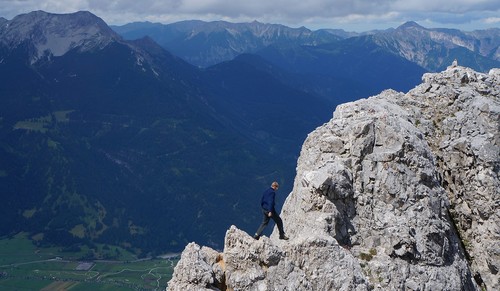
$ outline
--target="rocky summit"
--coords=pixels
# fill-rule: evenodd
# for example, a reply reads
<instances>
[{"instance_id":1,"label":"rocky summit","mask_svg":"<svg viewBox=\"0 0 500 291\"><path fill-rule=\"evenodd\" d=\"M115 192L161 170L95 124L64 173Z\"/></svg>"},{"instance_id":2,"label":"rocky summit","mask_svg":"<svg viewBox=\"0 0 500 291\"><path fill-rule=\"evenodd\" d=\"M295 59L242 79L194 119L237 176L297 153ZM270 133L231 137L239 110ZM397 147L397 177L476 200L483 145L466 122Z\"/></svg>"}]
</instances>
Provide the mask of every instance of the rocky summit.
<instances>
[{"instance_id":1,"label":"rocky summit","mask_svg":"<svg viewBox=\"0 0 500 291\"><path fill-rule=\"evenodd\" d=\"M387 90L376 96L340 105L336 109L330 121L309 134L302 148L293 189L283 207L282 216L289 241L279 241L276 229L272 235L256 240L233 225L226 233L224 250L220 252L192 243L186 246L167 290L499 290L500 246L500 180L500 69L492 69L487 75L454 64L443 72L424 74L422 83L407 93Z\"/></svg>"}]
</instances>

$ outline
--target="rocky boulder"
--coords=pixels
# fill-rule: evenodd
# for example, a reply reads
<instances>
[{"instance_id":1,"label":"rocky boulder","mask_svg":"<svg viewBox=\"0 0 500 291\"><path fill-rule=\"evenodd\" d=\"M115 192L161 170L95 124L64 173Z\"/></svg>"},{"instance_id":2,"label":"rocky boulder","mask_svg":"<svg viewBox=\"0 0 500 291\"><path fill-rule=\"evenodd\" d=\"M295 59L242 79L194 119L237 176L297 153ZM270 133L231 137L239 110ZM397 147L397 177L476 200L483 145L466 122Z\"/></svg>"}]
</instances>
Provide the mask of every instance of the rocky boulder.
<instances>
[{"instance_id":1,"label":"rocky boulder","mask_svg":"<svg viewBox=\"0 0 500 291\"><path fill-rule=\"evenodd\" d=\"M500 70L494 69L487 75L454 65L443 72L423 75L423 83L406 94L388 90L376 96L338 106L332 120L312 132L305 141L298 162L293 191L287 198L281 214L290 241L280 241L276 230L271 236L257 240L233 226L227 232L222 253L192 243L187 246L169 284L168 290L451 290L500 290L498 270L500 262L499 176L500 162Z\"/></svg>"}]
</instances>

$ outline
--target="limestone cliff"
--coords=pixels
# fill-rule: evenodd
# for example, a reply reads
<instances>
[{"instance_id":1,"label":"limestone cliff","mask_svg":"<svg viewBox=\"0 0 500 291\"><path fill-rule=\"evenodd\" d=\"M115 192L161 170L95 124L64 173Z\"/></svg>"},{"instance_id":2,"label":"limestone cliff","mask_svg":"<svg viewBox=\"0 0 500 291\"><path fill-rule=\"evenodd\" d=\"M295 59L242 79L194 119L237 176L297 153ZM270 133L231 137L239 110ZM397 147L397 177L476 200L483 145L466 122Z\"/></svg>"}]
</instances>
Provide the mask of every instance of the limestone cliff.
<instances>
[{"instance_id":1,"label":"limestone cliff","mask_svg":"<svg viewBox=\"0 0 500 291\"><path fill-rule=\"evenodd\" d=\"M423 75L423 83L406 94L388 90L377 96L338 106L332 120L312 132L304 143L298 163L294 187L283 207L282 216L290 241L280 241L275 231L270 238L264 237L257 241L234 226L227 231L223 253L191 243L185 249L169 284L168 290L481 290L499 290L500 246L500 184L499 180L500 158L500 70L494 69L488 74L481 74L455 65L440 73Z\"/></svg>"}]
</instances>

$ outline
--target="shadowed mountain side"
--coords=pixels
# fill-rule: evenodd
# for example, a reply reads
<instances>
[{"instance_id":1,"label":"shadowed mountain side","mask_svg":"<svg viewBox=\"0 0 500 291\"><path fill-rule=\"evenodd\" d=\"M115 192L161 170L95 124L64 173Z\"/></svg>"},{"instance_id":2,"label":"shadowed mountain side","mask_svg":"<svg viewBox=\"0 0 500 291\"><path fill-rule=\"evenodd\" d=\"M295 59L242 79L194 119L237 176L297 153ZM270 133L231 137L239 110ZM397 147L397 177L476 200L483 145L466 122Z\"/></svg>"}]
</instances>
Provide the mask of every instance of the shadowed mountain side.
<instances>
[{"instance_id":1,"label":"shadowed mountain side","mask_svg":"<svg viewBox=\"0 0 500 291\"><path fill-rule=\"evenodd\" d=\"M0 29L0 197L3 202L0 208L4 218L0 223L0 235L11 235L21 231L28 232L37 245L58 245L67 247L98 242L123 246L141 255L182 249L188 241L197 240L220 249L225 229L235 223L246 229L254 228L259 219L258 202L260 192L273 180L279 180L285 193L291 191L294 165L300 144L308 132L328 119L329 115L310 115L304 98L310 97L271 78L266 81L257 69L242 64L242 69L202 71L172 55L147 38L126 42L104 26L102 20L87 12L64 15L38 12L17 16ZM229 76L232 82L241 82L249 77L248 84L254 84L259 90L246 92L252 88L230 85L230 90L220 87ZM265 98L275 101L275 106L264 106ZM311 108L318 109L318 102L311 96Z\"/></svg>"},{"instance_id":2,"label":"shadowed mountain side","mask_svg":"<svg viewBox=\"0 0 500 291\"><path fill-rule=\"evenodd\" d=\"M306 93L287 83L291 80L283 77L286 73L273 67L268 63L256 56L249 55L232 61L222 63L203 70L204 79L208 82L206 87L213 88L213 93L211 99L206 101L217 111L226 112L225 121L240 133L265 147L268 151L281 155L288 153L295 155L288 157L292 167L295 163L301 144L309 130L321 124L330 118L333 106L315 95Z\"/></svg>"},{"instance_id":3,"label":"shadowed mountain side","mask_svg":"<svg viewBox=\"0 0 500 291\"><path fill-rule=\"evenodd\" d=\"M427 72L417 65L383 49L375 44L369 37L359 37L317 46L270 46L257 53L271 63L288 71L303 77L302 87L306 90L322 96L327 100L336 104L374 95L384 89L391 88L400 91L406 91L417 85L422 74Z\"/></svg>"}]
</instances>

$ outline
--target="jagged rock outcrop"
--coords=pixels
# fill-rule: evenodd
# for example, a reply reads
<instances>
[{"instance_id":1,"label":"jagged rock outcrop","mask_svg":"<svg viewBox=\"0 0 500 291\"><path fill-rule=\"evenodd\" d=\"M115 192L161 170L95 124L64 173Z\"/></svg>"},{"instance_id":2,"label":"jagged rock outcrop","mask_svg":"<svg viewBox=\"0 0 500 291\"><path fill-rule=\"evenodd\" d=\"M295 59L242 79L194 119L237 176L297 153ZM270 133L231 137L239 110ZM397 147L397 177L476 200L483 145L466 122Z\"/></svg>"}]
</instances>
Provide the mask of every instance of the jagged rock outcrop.
<instances>
[{"instance_id":1,"label":"jagged rock outcrop","mask_svg":"<svg viewBox=\"0 0 500 291\"><path fill-rule=\"evenodd\" d=\"M460 66L452 66L442 73L424 75L422 84L405 94L387 90L377 96L338 106L333 119L310 134L304 144L298 163L294 187L283 207L282 216L290 241L279 241L276 232L257 241L233 226L227 231L223 253L193 244L187 246L169 284L168 290L451 290L496 290L500 288L498 270L500 262L499 174L500 164L500 70L494 69L488 74L481 74Z\"/></svg>"}]
</instances>

